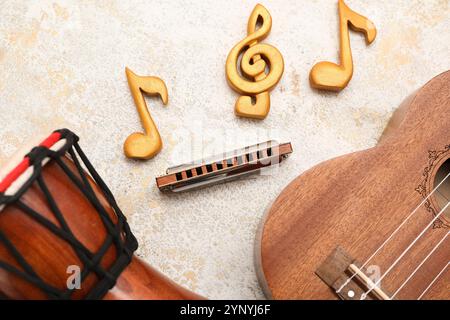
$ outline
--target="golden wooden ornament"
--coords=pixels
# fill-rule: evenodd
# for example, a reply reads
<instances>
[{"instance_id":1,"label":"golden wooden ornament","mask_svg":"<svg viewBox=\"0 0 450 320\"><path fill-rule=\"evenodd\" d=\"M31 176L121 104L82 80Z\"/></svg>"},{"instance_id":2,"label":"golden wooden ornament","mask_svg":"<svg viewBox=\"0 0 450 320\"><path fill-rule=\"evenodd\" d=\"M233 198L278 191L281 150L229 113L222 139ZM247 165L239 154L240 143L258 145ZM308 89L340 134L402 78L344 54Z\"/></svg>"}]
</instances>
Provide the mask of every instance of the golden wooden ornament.
<instances>
[{"instance_id":1,"label":"golden wooden ornament","mask_svg":"<svg viewBox=\"0 0 450 320\"><path fill-rule=\"evenodd\" d=\"M377 32L374 24L367 18L353 11L345 4L343 0L339 0L338 7L339 7L340 29L340 65L326 61L317 63L311 70L310 75L310 82L312 87L325 90L340 91L345 88L351 79L353 74L353 64L348 27L349 25L353 30L364 33L367 44L372 43L376 37Z\"/></svg>"},{"instance_id":2,"label":"golden wooden ornament","mask_svg":"<svg viewBox=\"0 0 450 320\"><path fill-rule=\"evenodd\" d=\"M159 78L150 76L138 76L128 68L126 68L126 74L131 93L133 97L135 104L145 132L144 133L138 132L133 133L126 138L124 145L124 153L128 158L141 159L149 159L155 156L162 148L162 140L158 130L148 110L143 94L144 92L150 95L159 95L165 106L168 102L168 92L164 81Z\"/></svg>"},{"instance_id":3,"label":"golden wooden ornament","mask_svg":"<svg viewBox=\"0 0 450 320\"><path fill-rule=\"evenodd\" d=\"M233 47L227 58L226 65L226 74L228 82L233 89L244 95L239 97L235 105L235 113L239 116L260 119L264 119L270 111L270 97L269 92L280 80L284 70L284 62L281 53L274 46L258 43L267 37L270 32L272 25L272 19L267 9L258 3L253 10L248 21L247 32L248 36ZM238 59L242 54L240 65L241 74L238 69ZM268 73L265 72L267 67L269 68Z\"/></svg>"}]
</instances>

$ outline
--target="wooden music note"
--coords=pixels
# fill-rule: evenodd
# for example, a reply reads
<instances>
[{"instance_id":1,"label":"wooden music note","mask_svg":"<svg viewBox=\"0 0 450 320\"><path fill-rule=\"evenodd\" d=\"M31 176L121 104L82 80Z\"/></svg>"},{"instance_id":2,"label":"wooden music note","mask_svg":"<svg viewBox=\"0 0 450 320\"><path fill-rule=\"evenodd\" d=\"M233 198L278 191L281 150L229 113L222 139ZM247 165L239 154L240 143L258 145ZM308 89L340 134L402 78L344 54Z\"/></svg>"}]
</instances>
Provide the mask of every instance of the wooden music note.
<instances>
[{"instance_id":1,"label":"wooden music note","mask_svg":"<svg viewBox=\"0 0 450 320\"><path fill-rule=\"evenodd\" d=\"M350 26L353 30L364 33L368 45L373 42L376 36L377 32L373 23L365 17L353 11L345 4L343 0L339 0L340 34L340 65L330 62L319 62L313 67L310 73L310 82L312 87L327 90L340 91L345 88L351 79L353 74L353 65L348 26Z\"/></svg>"},{"instance_id":2,"label":"wooden music note","mask_svg":"<svg viewBox=\"0 0 450 320\"><path fill-rule=\"evenodd\" d=\"M146 133L135 132L128 136L124 144L124 153L128 158L143 159L149 159L156 155L162 148L162 141L158 130L148 110L143 94L144 92L150 95L159 95L165 106L168 102L168 93L166 85L160 78L149 76L138 76L128 68L126 68L126 74L129 86L140 118L144 129Z\"/></svg>"},{"instance_id":3,"label":"wooden music note","mask_svg":"<svg viewBox=\"0 0 450 320\"><path fill-rule=\"evenodd\" d=\"M239 97L235 105L235 113L239 116L260 119L264 119L270 111L270 97L269 92L280 80L284 70L284 62L281 53L272 45L257 43L266 38L271 29L272 21L270 14L262 5L257 4L253 10L248 21L247 32L248 36L232 48L227 58L226 65L226 73L228 82L234 90L245 95ZM240 67L242 75L238 72L238 59L242 53L242 57ZM267 74L266 71L266 66L270 67Z\"/></svg>"}]
</instances>

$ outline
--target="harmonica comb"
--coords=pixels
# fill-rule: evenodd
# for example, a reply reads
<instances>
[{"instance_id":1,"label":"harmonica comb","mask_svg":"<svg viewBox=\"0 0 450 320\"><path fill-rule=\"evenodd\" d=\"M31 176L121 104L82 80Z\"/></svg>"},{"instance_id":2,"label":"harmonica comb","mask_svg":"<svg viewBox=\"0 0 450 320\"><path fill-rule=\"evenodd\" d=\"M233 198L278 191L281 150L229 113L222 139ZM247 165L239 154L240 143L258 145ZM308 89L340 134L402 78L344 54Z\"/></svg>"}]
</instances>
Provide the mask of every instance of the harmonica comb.
<instances>
[{"instance_id":1,"label":"harmonica comb","mask_svg":"<svg viewBox=\"0 0 450 320\"><path fill-rule=\"evenodd\" d=\"M180 192L195 189L220 183L236 179L251 173L258 173L262 168L275 165L286 159L293 150L290 142L279 144L276 140L271 140L266 142L260 143L207 158L167 169L165 175L156 178L156 183L160 191Z\"/></svg>"}]
</instances>

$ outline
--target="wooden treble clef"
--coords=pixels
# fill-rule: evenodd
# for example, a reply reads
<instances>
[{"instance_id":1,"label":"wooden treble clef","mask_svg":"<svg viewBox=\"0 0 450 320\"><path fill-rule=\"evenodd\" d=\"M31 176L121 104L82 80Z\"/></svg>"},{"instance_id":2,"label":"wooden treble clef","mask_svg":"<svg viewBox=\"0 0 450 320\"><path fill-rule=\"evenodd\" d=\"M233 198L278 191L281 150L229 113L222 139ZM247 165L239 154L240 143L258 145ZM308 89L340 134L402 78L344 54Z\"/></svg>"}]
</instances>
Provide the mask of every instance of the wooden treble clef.
<instances>
[{"instance_id":1,"label":"wooden treble clef","mask_svg":"<svg viewBox=\"0 0 450 320\"><path fill-rule=\"evenodd\" d=\"M339 0L340 36L340 65L331 62L325 61L317 63L311 70L310 75L310 82L312 87L325 90L340 91L345 88L351 79L353 74L353 64L348 27L349 25L353 30L364 33L368 45L373 42L377 33L375 26L369 19L353 11L345 4L343 0Z\"/></svg>"},{"instance_id":2,"label":"wooden treble clef","mask_svg":"<svg viewBox=\"0 0 450 320\"><path fill-rule=\"evenodd\" d=\"M257 4L251 14L248 23L247 32L248 36L232 48L227 58L226 65L226 71L227 79L231 87L236 91L244 95L237 99L235 107L235 112L238 116L262 119L266 117L270 109L270 97L269 92L280 80L284 70L284 62L281 54L274 46L258 43L267 37L271 29L272 23L272 19L269 12L264 6ZM241 75L238 70L238 59L242 55L240 65ZM270 67L267 74L266 71L266 66Z\"/></svg>"},{"instance_id":3,"label":"wooden treble clef","mask_svg":"<svg viewBox=\"0 0 450 320\"><path fill-rule=\"evenodd\" d=\"M126 156L130 158L141 159L149 159L155 156L162 148L162 141L158 130L148 110L143 94L144 92L150 95L159 95L165 105L168 103L168 92L164 81L159 78L150 76L138 76L128 68L126 68L126 74L128 82L136 107L144 129L146 133L137 132L133 133L126 138L124 145L124 151Z\"/></svg>"}]
</instances>

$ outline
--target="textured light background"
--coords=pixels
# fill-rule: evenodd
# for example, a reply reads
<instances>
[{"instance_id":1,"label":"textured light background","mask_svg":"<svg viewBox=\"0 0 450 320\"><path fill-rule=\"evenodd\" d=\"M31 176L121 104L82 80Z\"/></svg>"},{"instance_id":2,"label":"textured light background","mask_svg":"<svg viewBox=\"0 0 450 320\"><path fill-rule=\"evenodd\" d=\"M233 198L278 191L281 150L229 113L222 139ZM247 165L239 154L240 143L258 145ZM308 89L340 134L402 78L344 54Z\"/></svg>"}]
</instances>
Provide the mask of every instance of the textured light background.
<instances>
[{"instance_id":1,"label":"textured light background","mask_svg":"<svg viewBox=\"0 0 450 320\"><path fill-rule=\"evenodd\" d=\"M265 121L254 121L236 118L233 109L237 94L229 88L225 80L224 63L231 48L245 36L247 19L257 1L40 1L0 1L0 162L4 162L19 147L38 132L48 133L57 128L68 127L80 136L82 146L115 195L140 243L138 254L177 282L210 298L263 298L254 272L253 251L255 232L265 209L288 182L303 171L324 160L375 145L393 111L405 97L432 77L450 68L450 0L371 1L347 0L349 7L373 20L378 30L377 40L367 48L361 34L351 33L355 72L349 86L339 94L318 92L309 87L308 74L314 63L323 60L336 61L338 55L337 0L282 0L262 2L271 13L273 20L272 32L265 41L277 47L285 57L285 73L280 83L272 92L272 110ZM222 148L239 147L273 137L293 143L294 153L273 176L262 176L179 195L169 196L159 193L153 180L171 164L177 164ZM140 75L154 75L163 78L169 89L169 105L165 108L157 98L147 98L147 102L165 143L163 151L149 162L138 162L125 159L121 146L129 133L142 130L123 70L126 65Z\"/></svg>"}]
</instances>

